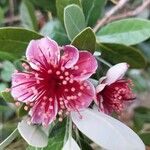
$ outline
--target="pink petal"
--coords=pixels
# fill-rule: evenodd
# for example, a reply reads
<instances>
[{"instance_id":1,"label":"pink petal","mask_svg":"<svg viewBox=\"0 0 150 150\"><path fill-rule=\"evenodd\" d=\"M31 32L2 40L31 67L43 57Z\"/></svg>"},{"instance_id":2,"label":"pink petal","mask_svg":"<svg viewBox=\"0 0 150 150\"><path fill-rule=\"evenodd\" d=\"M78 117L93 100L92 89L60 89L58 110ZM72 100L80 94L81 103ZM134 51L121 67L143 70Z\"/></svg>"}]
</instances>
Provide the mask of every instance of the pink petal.
<instances>
[{"instance_id":1,"label":"pink petal","mask_svg":"<svg viewBox=\"0 0 150 150\"><path fill-rule=\"evenodd\" d=\"M29 102L34 101L35 96L33 92L34 89L35 91L37 87L36 86L36 79L35 79L33 74L21 73L14 73L12 76L12 84L11 93L13 97L19 101L25 102Z\"/></svg>"},{"instance_id":2,"label":"pink petal","mask_svg":"<svg viewBox=\"0 0 150 150\"><path fill-rule=\"evenodd\" d=\"M129 65L126 63L120 63L118 64L117 64L112 67L108 70L106 75L107 79L106 78L105 83L107 83L109 85L115 82L120 79L122 79L125 74L127 70Z\"/></svg>"},{"instance_id":3,"label":"pink petal","mask_svg":"<svg viewBox=\"0 0 150 150\"><path fill-rule=\"evenodd\" d=\"M78 49L71 45L68 45L64 46L64 53L62 57L62 61L61 59L62 63L62 64L65 68L69 68L76 64L77 61L79 57L79 54Z\"/></svg>"},{"instance_id":4,"label":"pink petal","mask_svg":"<svg viewBox=\"0 0 150 150\"><path fill-rule=\"evenodd\" d=\"M75 80L83 80L88 79L91 75L95 73L96 70L98 65L97 66L97 62L95 58L91 53L86 51L81 51L83 52L79 52L79 59L77 63L75 65L72 71L72 73L74 77Z\"/></svg>"},{"instance_id":5,"label":"pink petal","mask_svg":"<svg viewBox=\"0 0 150 150\"><path fill-rule=\"evenodd\" d=\"M72 93L72 94L70 93L69 92L69 96L70 94L73 96L76 96L77 98L73 100L69 100L67 104L66 103L66 107L70 109L71 110L76 110L84 108L87 108L91 103L95 97L95 89L93 85L94 84L90 84L92 83L90 82L86 80L87 81L84 81L83 85L85 85L83 89L80 89L80 84L78 84L78 89L76 85L76 91ZM67 94L66 97L68 96Z\"/></svg>"},{"instance_id":6,"label":"pink petal","mask_svg":"<svg viewBox=\"0 0 150 150\"><path fill-rule=\"evenodd\" d=\"M57 64L60 58L60 53L59 48L56 42L52 40L49 38L41 38L43 39L36 40L32 40L29 44L27 48L26 55L27 58L30 63L31 61L31 67L33 67L33 69L36 69L36 65L41 68L47 68L47 67L49 63L53 64Z\"/></svg>"},{"instance_id":7,"label":"pink petal","mask_svg":"<svg viewBox=\"0 0 150 150\"><path fill-rule=\"evenodd\" d=\"M36 124L42 124L44 126L48 126L55 118L57 114L58 110L58 105L56 99L54 102L50 103L51 102L46 102L46 105L43 106L43 103L42 99L38 102L36 102L38 103L34 105L30 112L31 119L31 123Z\"/></svg>"}]
</instances>

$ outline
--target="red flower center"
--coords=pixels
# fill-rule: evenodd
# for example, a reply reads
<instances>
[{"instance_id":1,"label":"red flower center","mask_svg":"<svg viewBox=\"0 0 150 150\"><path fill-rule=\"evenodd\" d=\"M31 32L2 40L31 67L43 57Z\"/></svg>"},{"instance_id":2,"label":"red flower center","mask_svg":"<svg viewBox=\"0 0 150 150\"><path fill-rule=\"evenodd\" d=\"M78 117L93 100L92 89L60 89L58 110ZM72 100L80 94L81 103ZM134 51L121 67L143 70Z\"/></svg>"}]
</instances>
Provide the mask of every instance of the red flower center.
<instances>
[{"instance_id":1,"label":"red flower center","mask_svg":"<svg viewBox=\"0 0 150 150\"><path fill-rule=\"evenodd\" d=\"M101 91L99 96L101 97L101 103L103 103L104 109L106 108L106 110L103 110L108 112L106 113L112 113L114 111L118 113L119 113L123 110L124 106L124 102L127 101L129 101L135 99L135 95L133 94L131 89L130 87L132 84L130 80L126 80L123 79L119 80L111 84L106 86L104 89L104 90Z\"/></svg>"}]
</instances>

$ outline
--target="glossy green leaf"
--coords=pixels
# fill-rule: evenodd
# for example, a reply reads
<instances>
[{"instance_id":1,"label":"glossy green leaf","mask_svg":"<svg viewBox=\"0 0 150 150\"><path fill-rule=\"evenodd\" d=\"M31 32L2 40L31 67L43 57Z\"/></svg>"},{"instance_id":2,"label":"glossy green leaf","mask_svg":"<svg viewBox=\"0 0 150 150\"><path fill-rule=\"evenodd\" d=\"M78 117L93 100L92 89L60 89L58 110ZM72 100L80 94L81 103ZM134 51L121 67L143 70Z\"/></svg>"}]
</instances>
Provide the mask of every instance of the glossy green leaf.
<instances>
[{"instance_id":1,"label":"glossy green leaf","mask_svg":"<svg viewBox=\"0 0 150 150\"><path fill-rule=\"evenodd\" d=\"M23 55L24 55L26 48L30 40L35 39L41 38L42 36L35 32L21 28L5 27L7 28L0 28L0 52L7 54L10 53L12 57L13 55L13 59L15 58L19 58Z\"/></svg>"},{"instance_id":2,"label":"glossy green leaf","mask_svg":"<svg viewBox=\"0 0 150 150\"><path fill-rule=\"evenodd\" d=\"M102 53L101 57L105 59L109 62L113 64L114 64L122 62L127 62L130 66L132 68L142 68L146 66L146 61L141 52L138 50L132 47L127 46L118 44L98 44L97 50L101 51Z\"/></svg>"},{"instance_id":3,"label":"glossy green leaf","mask_svg":"<svg viewBox=\"0 0 150 150\"><path fill-rule=\"evenodd\" d=\"M87 25L92 26L97 22L97 20L103 16L105 5L107 1L108 0L81 0L84 14L85 15L86 23Z\"/></svg>"},{"instance_id":4,"label":"glossy green leaf","mask_svg":"<svg viewBox=\"0 0 150 150\"><path fill-rule=\"evenodd\" d=\"M56 0L56 1L57 15L59 19L63 22L64 16L64 9L67 5L74 4L78 5L78 6L82 5L80 4L80 0Z\"/></svg>"},{"instance_id":5,"label":"glossy green leaf","mask_svg":"<svg viewBox=\"0 0 150 150\"><path fill-rule=\"evenodd\" d=\"M4 61L2 64L2 70L0 74L2 80L8 82L12 81L11 80L11 76L15 69L15 67L12 63L8 61Z\"/></svg>"},{"instance_id":6,"label":"glossy green leaf","mask_svg":"<svg viewBox=\"0 0 150 150\"><path fill-rule=\"evenodd\" d=\"M15 60L16 58L15 54L11 53L11 54L7 52L4 52L0 51L0 60Z\"/></svg>"},{"instance_id":7,"label":"glossy green leaf","mask_svg":"<svg viewBox=\"0 0 150 150\"><path fill-rule=\"evenodd\" d=\"M131 19L127 19L116 21L112 23L109 24L98 31L97 35L97 39L99 42L106 43L115 43L129 45L134 45L144 41L150 37L150 21L142 19L132 18Z\"/></svg>"},{"instance_id":8,"label":"glossy green leaf","mask_svg":"<svg viewBox=\"0 0 150 150\"><path fill-rule=\"evenodd\" d=\"M45 24L41 30L41 34L45 36L48 36L56 41L57 41L57 43L61 45L68 44L69 42L69 40L65 32L65 28L64 30L63 26L60 21L55 19L56 20L52 20Z\"/></svg>"},{"instance_id":9,"label":"glossy green leaf","mask_svg":"<svg viewBox=\"0 0 150 150\"><path fill-rule=\"evenodd\" d=\"M65 119L63 122L61 122L55 123L57 124L53 127L51 133L50 131L48 146L43 149L44 150L61 150L64 144L65 137L66 127L66 123L67 123Z\"/></svg>"},{"instance_id":10,"label":"glossy green leaf","mask_svg":"<svg viewBox=\"0 0 150 150\"><path fill-rule=\"evenodd\" d=\"M87 28L82 31L73 39L72 44L73 45L79 49L82 50L95 51L96 40L95 35L91 28L89 27Z\"/></svg>"},{"instance_id":11,"label":"glossy green leaf","mask_svg":"<svg viewBox=\"0 0 150 150\"><path fill-rule=\"evenodd\" d=\"M35 14L35 9L33 4L28 0L23 0L21 3L20 10L21 20L23 24L23 25L25 28L37 31L38 29L38 25L37 20Z\"/></svg>"},{"instance_id":12,"label":"glossy green leaf","mask_svg":"<svg viewBox=\"0 0 150 150\"><path fill-rule=\"evenodd\" d=\"M86 27L84 14L83 13L81 9L78 5L73 4L71 5L67 5L69 6L65 7L64 12L64 22L67 34L70 40L71 40L81 31Z\"/></svg>"},{"instance_id":13,"label":"glossy green leaf","mask_svg":"<svg viewBox=\"0 0 150 150\"><path fill-rule=\"evenodd\" d=\"M0 96L7 102L15 103L14 102L15 100L14 99L11 95L10 91L6 90L4 90L0 92Z\"/></svg>"},{"instance_id":14,"label":"glossy green leaf","mask_svg":"<svg viewBox=\"0 0 150 150\"><path fill-rule=\"evenodd\" d=\"M149 132L147 133L142 133L139 135L142 140L143 140L144 144L150 146L150 133Z\"/></svg>"}]
</instances>

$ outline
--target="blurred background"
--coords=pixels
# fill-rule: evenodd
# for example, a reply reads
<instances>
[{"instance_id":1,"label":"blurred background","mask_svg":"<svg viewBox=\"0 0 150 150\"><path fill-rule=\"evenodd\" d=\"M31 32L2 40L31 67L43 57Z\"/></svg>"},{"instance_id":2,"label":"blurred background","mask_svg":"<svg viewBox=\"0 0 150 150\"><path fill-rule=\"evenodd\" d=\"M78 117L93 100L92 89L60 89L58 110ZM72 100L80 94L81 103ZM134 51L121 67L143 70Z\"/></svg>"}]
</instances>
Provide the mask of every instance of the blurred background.
<instances>
[{"instance_id":1,"label":"blurred background","mask_svg":"<svg viewBox=\"0 0 150 150\"><path fill-rule=\"evenodd\" d=\"M44 35L49 36L55 40L59 42L60 45L66 44L70 43L65 33L65 30L62 24L55 18L57 15L56 11L55 0L0 0L0 27L21 27L35 31L39 32ZM137 100L118 118L124 122L131 127L138 133L146 145L148 150L150 150L150 64L149 66L150 60L150 39L136 46L141 50L147 60L148 63L145 69L130 69L127 75L129 77L133 80L134 86L134 90L137 95ZM1 96L0 98L0 142L2 142L16 127L19 120L20 113L18 109L14 104L5 102ZM7 88L10 88L11 84L11 75L17 67L20 67L18 61L20 60L10 61L6 61L4 57L2 59L0 56L0 92ZM27 145L25 141L20 137L12 142L5 150L25 150ZM117 13L127 12L133 10L142 4L145 0L130 0L130 2L126 4L126 6ZM136 17L147 19L150 19L150 6L148 6L139 14ZM105 9L105 13L117 4L118 0L108 0ZM59 34L63 34L63 38L60 38Z\"/></svg>"}]
</instances>

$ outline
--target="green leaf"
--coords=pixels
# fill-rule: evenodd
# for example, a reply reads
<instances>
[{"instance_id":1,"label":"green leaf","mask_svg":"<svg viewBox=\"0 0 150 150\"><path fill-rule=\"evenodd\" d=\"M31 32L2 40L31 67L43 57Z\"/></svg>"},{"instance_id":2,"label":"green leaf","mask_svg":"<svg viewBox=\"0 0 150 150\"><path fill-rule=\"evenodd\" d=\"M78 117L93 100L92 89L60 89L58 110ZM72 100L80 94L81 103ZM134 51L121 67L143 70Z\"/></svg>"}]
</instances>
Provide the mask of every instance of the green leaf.
<instances>
[{"instance_id":1,"label":"green leaf","mask_svg":"<svg viewBox=\"0 0 150 150\"><path fill-rule=\"evenodd\" d=\"M119 63L122 62L127 62L130 66L132 68L142 68L146 66L146 61L141 52L138 50L132 47L127 46L118 44L99 44L97 45L98 50L102 52L102 58L106 59L109 62L113 64Z\"/></svg>"},{"instance_id":2,"label":"green leaf","mask_svg":"<svg viewBox=\"0 0 150 150\"><path fill-rule=\"evenodd\" d=\"M56 41L57 41L57 43L61 45L68 44L69 42L69 40L65 32L65 28L64 30L63 26L60 21L55 19L56 20L52 20L45 24L41 30L41 34L45 36L48 36Z\"/></svg>"},{"instance_id":3,"label":"green leaf","mask_svg":"<svg viewBox=\"0 0 150 150\"><path fill-rule=\"evenodd\" d=\"M0 76L1 74L1 79L7 82L10 82L11 80L11 76L15 69L15 67L12 63L8 61L4 61L2 64L2 70Z\"/></svg>"},{"instance_id":4,"label":"green leaf","mask_svg":"<svg viewBox=\"0 0 150 150\"><path fill-rule=\"evenodd\" d=\"M109 24L98 31L97 35L97 39L99 42L106 43L115 43L129 45L134 45L144 41L150 37L150 21L142 19L132 18L130 19L126 19L114 22Z\"/></svg>"},{"instance_id":5,"label":"green leaf","mask_svg":"<svg viewBox=\"0 0 150 150\"><path fill-rule=\"evenodd\" d=\"M71 41L80 31L81 31L86 27L84 14L83 13L81 9L78 5L73 4L71 5L67 5L69 6L65 7L64 14L64 22L67 33L68 36Z\"/></svg>"},{"instance_id":6,"label":"green leaf","mask_svg":"<svg viewBox=\"0 0 150 150\"><path fill-rule=\"evenodd\" d=\"M48 146L43 149L44 150L61 150L63 146L65 137L66 127L66 123L67 125L66 119L62 122L58 122L53 128L49 136L49 139Z\"/></svg>"},{"instance_id":7,"label":"green leaf","mask_svg":"<svg viewBox=\"0 0 150 150\"><path fill-rule=\"evenodd\" d=\"M2 112L3 111L7 111L11 109L7 106L1 105L0 105L0 111Z\"/></svg>"},{"instance_id":8,"label":"green leaf","mask_svg":"<svg viewBox=\"0 0 150 150\"><path fill-rule=\"evenodd\" d=\"M35 4L33 5L35 5L43 9L43 11L49 11L53 14L52 15L56 16L56 0L29 0Z\"/></svg>"},{"instance_id":9,"label":"green leaf","mask_svg":"<svg viewBox=\"0 0 150 150\"><path fill-rule=\"evenodd\" d=\"M23 24L23 25L25 28L37 31L38 30L38 26L37 21L35 14L35 9L33 4L28 0L23 0L21 3L20 10L21 20Z\"/></svg>"},{"instance_id":10,"label":"green leaf","mask_svg":"<svg viewBox=\"0 0 150 150\"><path fill-rule=\"evenodd\" d=\"M134 122L134 129L138 131L142 129L145 122L146 123L150 123L150 116L149 118L150 114L150 109L145 107L139 107L135 109L134 112L133 120Z\"/></svg>"},{"instance_id":11,"label":"green leaf","mask_svg":"<svg viewBox=\"0 0 150 150\"><path fill-rule=\"evenodd\" d=\"M86 23L88 26L92 26L96 23L99 18L102 18L104 11L105 5L107 1L108 0L81 0L84 14L85 15Z\"/></svg>"},{"instance_id":12,"label":"green leaf","mask_svg":"<svg viewBox=\"0 0 150 150\"><path fill-rule=\"evenodd\" d=\"M150 146L150 133L143 133L139 135L140 137L143 141L145 145Z\"/></svg>"},{"instance_id":13,"label":"green leaf","mask_svg":"<svg viewBox=\"0 0 150 150\"><path fill-rule=\"evenodd\" d=\"M73 4L77 4L75 5L81 6L80 1L81 0L56 0L56 4L57 14L58 18L63 22L64 16L64 8L68 5Z\"/></svg>"},{"instance_id":14,"label":"green leaf","mask_svg":"<svg viewBox=\"0 0 150 150\"><path fill-rule=\"evenodd\" d=\"M138 132L139 131L143 128L144 122L144 120L140 118L136 115L135 114L133 120L134 124L133 129Z\"/></svg>"},{"instance_id":15,"label":"green leaf","mask_svg":"<svg viewBox=\"0 0 150 150\"><path fill-rule=\"evenodd\" d=\"M7 88L9 86L7 84L2 82L1 84L0 82L0 92Z\"/></svg>"},{"instance_id":16,"label":"green leaf","mask_svg":"<svg viewBox=\"0 0 150 150\"><path fill-rule=\"evenodd\" d=\"M80 145L81 143L82 150L93 150L93 149L88 142L82 139L80 139Z\"/></svg>"},{"instance_id":17,"label":"green leaf","mask_svg":"<svg viewBox=\"0 0 150 150\"><path fill-rule=\"evenodd\" d=\"M28 45L30 40L35 39L41 38L43 36L35 32L21 28L17 28L7 27L9 28L5 27L7 28L0 28L0 52L7 54L11 54L11 58L12 56L14 60L15 59L19 58L23 55L24 55L25 50L27 46Z\"/></svg>"},{"instance_id":18,"label":"green leaf","mask_svg":"<svg viewBox=\"0 0 150 150\"><path fill-rule=\"evenodd\" d=\"M9 102L14 103L15 101L10 92L11 91L5 90L4 90L0 92L1 97L7 102Z\"/></svg>"},{"instance_id":19,"label":"green leaf","mask_svg":"<svg viewBox=\"0 0 150 150\"><path fill-rule=\"evenodd\" d=\"M89 27L87 28L86 28L82 31L73 39L72 44L73 45L79 49L82 50L88 50L94 52L95 50L96 40L95 35L91 28Z\"/></svg>"},{"instance_id":20,"label":"green leaf","mask_svg":"<svg viewBox=\"0 0 150 150\"><path fill-rule=\"evenodd\" d=\"M11 54L7 52L1 52L0 50L0 60L15 60L16 58L14 54Z\"/></svg>"}]
</instances>

